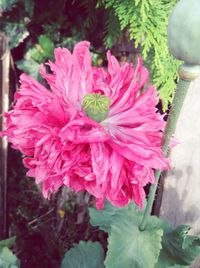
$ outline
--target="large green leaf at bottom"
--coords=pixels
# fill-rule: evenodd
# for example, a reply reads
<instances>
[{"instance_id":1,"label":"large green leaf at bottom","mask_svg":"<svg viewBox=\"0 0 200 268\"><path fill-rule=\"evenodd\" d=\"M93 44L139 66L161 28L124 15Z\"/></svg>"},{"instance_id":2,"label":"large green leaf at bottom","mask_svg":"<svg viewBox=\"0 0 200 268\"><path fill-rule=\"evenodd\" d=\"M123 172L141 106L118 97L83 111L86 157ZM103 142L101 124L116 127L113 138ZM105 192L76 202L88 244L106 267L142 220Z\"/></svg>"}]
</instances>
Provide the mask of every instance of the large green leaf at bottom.
<instances>
[{"instance_id":1,"label":"large green leaf at bottom","mask_svg":"<svg viewBox=\"0 0 200 268\"><path fill-rule=\"evenodd\" d=\"M89 208L90 221L91 225L92 225L96 227L97 226L102 230L109 233L111 230L112 224L119 220L118 219L118 218L125 217L128 215L134 215L134 218L138 223L142 218L144 210L139 209L135 204L131 202L130 204L122 208L115 207L110 204L109 202L105 202L104 208L102 210L98 210L95 208ZM151 216L150 219L156 218L156 225L158 224L162 229L167 230L171 230L171 228L169 224L163 220L153 216ZM153 221L150 222L153 224Z\"/></svg>"},{"instance_id":2,"label":"large green leaf at bottom","mask_svg":"<svg viewBox=\"0 0 200 268\"><path fill-rule=\"evenodd\" d=\"M116 208L107 202L103 210L99 211L93 208L90 209L90 221L93 226L98 226L109 234L108 245L108 252L106 260L106 268L121 268L119 267L127 268L131 267L140 268L187 268L200 252L200 237L188 236L189 226L180 226L173 230L171 226L162 220L152 216L149 219L146 231L140 232L138 228L142 218L143 212L137 208L133 203L124 208ZM164 235L162 236L162 230L164 231ZM162 238L162 246L161 245L161 236Z\"/></svg>"},{"instance_id":3,"label":"large green leaf at bottom","mask_svg":"<svg viewBox=\"0 0 200 268\"><path fill-rule=\"evenodd\" d=\"M79 244L76 245L70 250L66 253L62 261L61 268L104 268L104 263L103 265L104 259L104 252L99 242L93 242L89 241L89 242L80 241Z\"/></svg>"},{"instance_id":4,"label":"large green leaf at bottom","mask_svg":"<svg viewBox=\"0 0 200 268\"><path fill-rule=\"evenodd\" d=\"M124 208L115 208L110 204L106 202L104 209L100 211L94 209L90 209L91 224L94 226L99 226L103 230L109 232L108 245L108 250L106 259L105 263L107 268L153 268L158 258L160 252L161 246L161 242L164 228L168 228L168 225L161 220L153 216L149 218L146 230L141 232L139 229L143 214L143 211L136 206L132 203Z\"/></svg>"},{"instance_id":5,"label":"large green leaf at bottom","mask_svg":"<svg viewBox=\"0 0 200 268\"><path fill-rule=\"evenodd\" d=\"M134 215L127 215L127 217L121 218L115 223L113 223L110 235L108 241L108 251L105 263L107 268L153 268L157 261L160 252L162 239L163 231L159 226L159 220L155 218L152 218L148 225L147 229L144 231L140 231L139 228L140 220L138 216Z\"/></svg>"}]
</instances>

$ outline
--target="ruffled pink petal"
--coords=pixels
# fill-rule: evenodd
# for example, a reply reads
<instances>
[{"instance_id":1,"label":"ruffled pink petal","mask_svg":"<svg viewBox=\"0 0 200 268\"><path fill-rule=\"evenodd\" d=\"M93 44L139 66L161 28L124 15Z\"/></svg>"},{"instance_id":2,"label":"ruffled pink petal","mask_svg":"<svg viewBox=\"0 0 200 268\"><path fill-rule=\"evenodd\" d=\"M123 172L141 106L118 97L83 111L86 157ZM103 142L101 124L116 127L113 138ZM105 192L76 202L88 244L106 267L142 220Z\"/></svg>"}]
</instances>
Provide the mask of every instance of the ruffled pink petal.
<instances>
[{"instance_id":1,"label":"ruffled pink petal","mask_svg":"<svg viewBox=\"0 0 200 268\"><path fill-rule=\"evenodd\" d=\"M84 95L92 92L93 75L92 66L92 60L91 55L89 49L90 43L86 41L82 41L84 42L80 42L74 47L73 54L76 58L78 61L81 72L81 78L79 91L80 93L80 100L81 102L82 98Z\"/></svg>"},{"instance_id":2,"label":"ruffled pink petal","mask_svg":"<svg viewBox=\"0 0 200 268\"><path fill-rule=\"evenodd\" d=\"M57 135L59 128L63 127L69 120L69 116L67 106L54 95L49 91L42 85L30 77L25 74L21 76L21 85L19 89L15 95L15 102L14 109L10 111L5 114L6 121L5 124L6 129L3 134L8 136L8 140L12 143L13 148L18 149L23 153L29 156L33 155L38 142L40 141L46 142L49 136Z\"/></svg>"},{"instance_id":3,"label":"ruffled pink petal","mask_svg":"<svg viewBox=\"0 0 200 268\"><path fill-rule=\"evenodd\" d=\"M116 56L111 55L111 53L109 50L107 53L108 64L108 68L107 68L109 73L112 78L113 78L120 69L120 65L116 58L114 57Z\"/></svg>"},{"instance_id":4,"label":"ruffled pink petal","mask_svg":"<svg viewBox=\"0 0 200 268\"><path fill-rule=\"evenodd\" d=\"M75 105L77 109L80 109L79 98L79 93L81 86L80 84L81 74L80 68L77 59L66 49L58 48L54 50L55 59L55 63L49 61L48 65L49 65L52 73L48 74L43 66L41 68L41 74L47 81L51 87L52 92L57 96L62 99L69 105L69 103Z\"/></svg>"},{"instance_id":5,"label":"ruffled pink petal","mask_svg":"<svg viewBox=\"0 0 200 268\"><path fill-rule=\"evenodd\" d=\"M130 83L134 76L134 71L131 65L127 63L121 66L120 65L115 57L108 51L107 54L108 62L108 66L107 75L103 77L102 82L102 89L105 95L112 100L112 104L111 107L115 105L115 102L119 102L118 101L128 89L130 85ZM96 82L94 79L94 87L96 87ZM100 78L98 81L98 85L100 85Z\"/></svg>"},{"instance_id":6,"label":"ruffled pink petal","mask_svg":"<svg viewBox=\"0 0 200 268\"><path fill-rule=\"evenodd\" d=\"M146 147L144 143L142 144L135 143L129 144L122 142L113 140L109 140L109 145L118 153L127 159L135 161L138 164L142 164L142 165L156 169L168 169L169 167L169 162L164 156L161 149L147 146Z\"/></svg>"},{"instance_id":7,"label":"ruffled pink petal","mask_svg":"<svg viewBox=\"0 0 200 268\"><path fill-rule=\"evenodd\" d=\"M125 177L123 177L124 170L124 158L119 154L115 151L113 150L111 155L110 158L111 167L110 165L111 181L110 186L112 190L116 191L122 187L124 183L125 179ZM110 149L111 151L111 148Z\"/></svg>"},{"instance_id":8,"label":"ruffled pink petal","mask_svg":"<svg viewBox=\"0 0 200 268\"><path fill-rule=\"evenodd\" d=\"M104 127L110 134L112 138L109 142L110 146L116 151L127 159L132 160L139 164L156 169L165 169L169 168L169 161L165 159L161 149L162 131L164 129L165 123L162 116L157 113L155 106L157 102L157 95L154 89L151 87L140 95L134 99L133 106L125 111L114 115L109 117L101 123Z\"/></svg>"},{"instance_id":9,"label":"ruffled pink petal","mask_svg":"<svg viewBox=\"0 0 200 268\"><path fill-rule=\"evenodd\" d=\"M142 209L143 209L143 202L145 199L146 194L145 193L144 188L137 184L133 187L133 199L136 204Z\"/></svg>"},{"instance_id":10,"label":"ruffled pink petal","mask_svg":"<svg viewBox=\"0 0 200 268\"><path fill-rule=\"evenodd\" d=\"M90 143L91 155L91 156L93 171L96 177L97 184L102 184L107 181L109 171L110 169L110 154L112 153L106 143L100 142Z\"/></svg>"},{"instance_id":11,"label":"ruffled pink petal","mask_svg":"<svg viewBox=\"0 0 200 268\"><path fill-rule=\"evenodd\" d=\"M142 66L142 62L141 58L138 58L138 63L134 72L133 73L133 69L130 64L127 66L125 70L126 70L122 77L123 77L122 82L117 84L121 87L121 89L119 93L116 89L115 91L117 94L117 100L111 105L109 114L112 116L113 115L121 112L131 108L133 105L134 100L136 95L143 87L145 83L148 79L148 71ZM126 75L128 78L129 83L125 82L127 81ZM122 69L123 71L123 66Z\"/></svg>"},{"instance_id":12,"label":"ruffled pink petal","mask_svg":"<svg viewBox=\"0 0 200 268\"><path fill-rule=\"evenodd\" d=\"M66 125L62 130L60 134L60 137L65 140L69 140L76 144L79 143L90 143L103 142L109 139L110 139L110 137L106 131L99 124L93 120L87 117L83 117L79 119L73 120Z\"/></svg>"},{"instance_id":13,"label":"ruffled pink petal","mask_svg":"<svg viewBox=\"0 0 200 268\"><path fill-rule=\"evenodd\" d=\"M88 93L92 92L92 87L93 75L91 63L91 56L89 50L89 42L84 41L77 44L74 49L73 54L72 54L66 49L57 48L54 52L55 56L55 63L49 61L48 65L50 66L52 74L46 73L44 66L41 66L41 74L47 81L51 87L52 92L60 98L64 100L68 105L71 103L79 110L81 109L81 105L83 96Z\"/></svg>"},{"instance_id":14,"label":"ruffled pink petal","mask_svg":"<svg viewBox=\"0 0 200 268\"><path fill-rule=\"evenodd\" d=\"M104 143L99 143L97 144L92 144L91 150L92 156L92 164L93 168L96 178L96 185L94 179L92 183L93 189L88 189L97 199L96 204L98 209L103 208L104 198L111 202L115 206L119 206L121 207L127 205L132 199L141 207L143 206L143 202L145 195L143 188L149 182L154 183L154 171L150 168L144 168L143 166L135 164L133 161L125 160L122 156L111 149L108 144Z\"/></svg>"},{"instance_id":15,"label":"ruffled pink petal","mask_svg":"<svg viewBox=\"0 0 200 268\"><path fill-rule=\"evenodd\" d=\"M129 194L126 194L126 192L122 190L118 191L117 193L113 194L113 192L108 192L107 196L106 196L108 201L114 206L119 207L123 207L129 204L129 203L131 199L129 198Z\"/></svg>"},{"instance_id":16,"label":"ruffled pink petal","mask_svg":"<svg viewBox=\"0 0 200 268\"><path fill-rule=\"evenodd\" d=\"M111 99L112 92L112 88L110 86L107 82L107 72L102 68L93 67L93 93L99 93L103 94L109 98Z\"/></svg>"},{"instance_id":17,"label":"ruffled pink petal","mask_svg":"<svg viewBox=\"0 0 200 268\"><path fill-rule=\"evenodd\" d=\"M181 141L175 137L173 136L175 135L173 135L170 142L169 147L172 148L181 143Z\"/></svg>"}]
</instances>

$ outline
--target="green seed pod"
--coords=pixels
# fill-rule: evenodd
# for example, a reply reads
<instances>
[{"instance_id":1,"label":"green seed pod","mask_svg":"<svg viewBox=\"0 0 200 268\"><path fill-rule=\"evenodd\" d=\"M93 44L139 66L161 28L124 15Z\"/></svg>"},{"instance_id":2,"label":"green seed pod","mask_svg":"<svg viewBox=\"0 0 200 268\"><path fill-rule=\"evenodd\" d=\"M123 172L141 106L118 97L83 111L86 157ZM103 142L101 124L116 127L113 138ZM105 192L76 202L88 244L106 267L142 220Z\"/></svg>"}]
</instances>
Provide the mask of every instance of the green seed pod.
<instances>
[{"instance_id":1,"label":"green seed pod","mask_svg":"<svg viewBox=\"0 0 200 268\"><path fill-rule=\"evenodd\" d=\"M88 94L83 97L83 101L82 105L84 110L85 111L87 116L93 119L98 122L105 120L109 112L109 107L111 104L111 100L105 96L100 94L96 94L92 93L93 94Z\"/></svg>"},{"instance_id":2,"label":"green seed pod","mask_svg":"<svg viewBox=\"0 0 200 268\"><path fill-rule=\"evenodd\" d=\"M171 52L175 58L183 61L187 64L198 65L200 64L200 0L180 0L176 5L173 10L169 20L168 31L168 40L169 48Z\"/></svg>"}]
</instances>

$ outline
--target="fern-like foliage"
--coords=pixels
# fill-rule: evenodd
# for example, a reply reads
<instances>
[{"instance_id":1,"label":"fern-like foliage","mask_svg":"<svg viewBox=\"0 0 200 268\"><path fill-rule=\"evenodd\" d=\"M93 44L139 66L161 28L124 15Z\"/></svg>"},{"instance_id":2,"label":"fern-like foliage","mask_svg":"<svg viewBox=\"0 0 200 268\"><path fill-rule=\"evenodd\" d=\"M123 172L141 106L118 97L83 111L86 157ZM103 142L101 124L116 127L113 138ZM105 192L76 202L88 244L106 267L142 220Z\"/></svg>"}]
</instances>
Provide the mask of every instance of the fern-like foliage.
<instances>
[{"instance_id":1,"label":"fern-like foliage","mask_svg":"<svg viewBox=\"0 0 200 268\"><path fill-rule=\"evenodd\" d=\"M98 1L107 9L112 10L120 22L121 31L129 29L130 39L134 39L136 47L140 46L143 58L148 66L151 70L151 80L159 90L160 97L163 103L163 108L166 109L171 102L176 84L177 76L177 68L180 63L172 58L172 57L169 53L167 43L167 29L168 19L170 12L178 0L102 0ZM106 39L107 44L108 36ZM115 33L115 28L113 30Z\"/></svg>"},{"instance_id":2,"label":"fern-like foliage","mask_svg":"<svg viewBox=\"0 0 200 268\"><path fill-rule=\"evenodd\" d=\"M116 43L118 38L120 37L121 33L121 29L118 17L115 14L113 10L112 10L109 12L108 19L106 22L105 31L104 44L106 48L110 48Z\"/></svg>"}]
</instances>

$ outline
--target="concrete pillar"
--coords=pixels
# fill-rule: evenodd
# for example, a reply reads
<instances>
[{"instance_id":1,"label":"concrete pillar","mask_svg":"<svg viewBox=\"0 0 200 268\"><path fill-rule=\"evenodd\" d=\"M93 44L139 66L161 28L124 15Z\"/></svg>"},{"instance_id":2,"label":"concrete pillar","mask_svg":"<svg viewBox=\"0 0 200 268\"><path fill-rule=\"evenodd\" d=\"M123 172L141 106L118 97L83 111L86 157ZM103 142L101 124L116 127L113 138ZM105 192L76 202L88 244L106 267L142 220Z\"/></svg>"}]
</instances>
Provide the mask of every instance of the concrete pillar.
<instances>
[{"instance_id":1,"label":"concrete pillar","mask_svg":"<svg viewBox=\"0 0 200 268\"><path fill-rule=\"evenodd\" d=\"M172 167L171 171L166 174L164 181L163 193L160 210L160 217L165 219L174 226L185 224L191 225L192 229L191 233L200 236L200 76L194 81L192 82L185 100L176 128L175 137L179 139L181 143L174 148L172 150L170 157L172 161L171 166ZM200 268L200 259L191 267L196 268Z\"/></svg>"}]
</instances>

